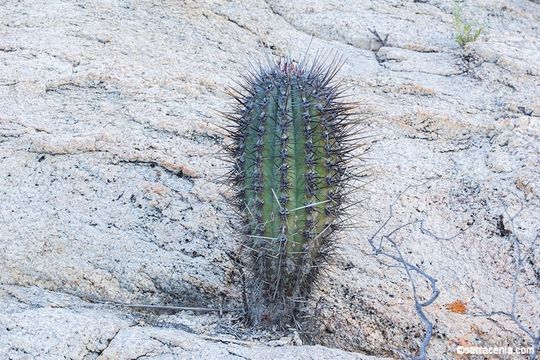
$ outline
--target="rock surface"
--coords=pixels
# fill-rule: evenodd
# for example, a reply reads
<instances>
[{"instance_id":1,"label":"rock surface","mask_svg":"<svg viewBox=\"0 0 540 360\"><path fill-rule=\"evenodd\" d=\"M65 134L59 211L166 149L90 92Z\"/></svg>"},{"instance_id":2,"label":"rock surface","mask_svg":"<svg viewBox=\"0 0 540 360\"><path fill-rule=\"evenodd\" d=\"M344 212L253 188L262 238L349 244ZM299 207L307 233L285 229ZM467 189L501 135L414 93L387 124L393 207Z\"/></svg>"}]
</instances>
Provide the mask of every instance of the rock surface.
<instances>
[{"instance_id":1,"label":"rock surface","mask_svg":"<svg viewBox=\"0 0 540 360\"><path fill-rule=\"evenodd\" d=\"M206 322L197 317L164 315L144 318L134 313L120 312L103 305L90 304L70 295L49 292L36 288L24 288L12 286L1 286L0 293L3 301L0 313L0 352L3 359L98 359L102 360L135 359L287 359L320 359L367 360L376 358L318 346L294 346L295 338L285 338L278 341L268 342L240 341L231 336L211 336L216 324L225 325L227 319L205 318Z\"/></svg>"},{"instance_id":2,"label":"rock surface","mask_svg":"<svg viewBox=\"0 0 540 360\"><path fill-rule=\"evenodd\" d=\"M456 346L532 346L540 341L540 196L540 5L530 0L465 2L464 16L483 25L481 38L460 48L453 39L452 1L317 1L282 0L216 1L22 1L0 0L0 284L0 351L12 358L122 358L229 357L358 358L362 356L321 347L268 347L263 342L248 346L240 340L228 344L204 339L224 333L221 319L207 315L153 315L142 325L131 312L116 308L92 308L85 301L61 293L113 301L217 307L224 298L228 307L238 307L241 291L230 255L238 250L237 221L227 199L231 193L220 182L228 164L222 159L224 121L218 113L231 105L226 89L250 59L263 59L265 54L302 56L312 38L312 49L341 52L349 59L339 75L348 86L352 101L358 101L370 139L365 147L368 179L352 199L361 203L350 212L355 226L341 235L340 253L314 297L315 318L306 326L310 340L326 346L378 356L397 356L396 348L416 355L426 330L415 311L411 282L400 263L380 253L376 256L368 241L392 214L390 219L374 239L384 253L398 255L435 279L440 295L423 311L435 328L428 347L428 358L454 359ZM419 299L427 299L431 293L426 279L412 271ZM498 311L511 312L514 292L517 323L504 314L485 316ZM230 328L242 328L231 319Z\"/></svg>"}]
</instances>

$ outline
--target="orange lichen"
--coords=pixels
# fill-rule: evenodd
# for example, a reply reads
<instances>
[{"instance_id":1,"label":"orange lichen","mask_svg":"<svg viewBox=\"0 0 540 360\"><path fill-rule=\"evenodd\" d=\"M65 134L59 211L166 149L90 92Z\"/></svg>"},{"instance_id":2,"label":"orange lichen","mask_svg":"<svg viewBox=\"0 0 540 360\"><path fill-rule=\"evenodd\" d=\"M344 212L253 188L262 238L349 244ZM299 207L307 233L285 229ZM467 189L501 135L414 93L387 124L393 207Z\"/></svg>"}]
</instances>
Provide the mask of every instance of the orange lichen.
<instances>
[{"instance_id":1,"label":"orange lichen","mask_svg":"<svg viewBox=\"0 0 540 360\"><path fill-rule=\"evenodd\" d=\"M456 300L453 302L445 305L445 306L448 311L460 314L465 314L467 311L467 304L460 300Z\"/></svg>"}]
</instances>

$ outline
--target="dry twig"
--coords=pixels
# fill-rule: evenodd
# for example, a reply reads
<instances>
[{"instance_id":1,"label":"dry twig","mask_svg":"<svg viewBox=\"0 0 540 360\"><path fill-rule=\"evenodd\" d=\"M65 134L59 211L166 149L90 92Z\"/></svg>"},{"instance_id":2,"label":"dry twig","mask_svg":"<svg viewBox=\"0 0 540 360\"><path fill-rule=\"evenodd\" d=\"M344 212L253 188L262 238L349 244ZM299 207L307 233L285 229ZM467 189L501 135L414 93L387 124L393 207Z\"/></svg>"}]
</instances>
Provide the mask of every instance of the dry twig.
<instances>
[{"instance_id":1,"label":"dry twig","mask_svg":"<svg viewBox=\"0 0 540 360\"><path fill-rule=\"evenodd\" d=\"M540 349L540 326L538 321L531 320L539 328L535 329L531 326L527 326L522 319L524 318L517 311L519 277L523 271L525 263L533 253L537 246L540 238L540 231L536 233L525 247L524 251L522 251L523 243L518 237L516 233L516 220L524 209L523 204L521 204L520 209L511 216L508 212L508 208L504 204L504 211L510 226L510 230L507 235L511 242L513 252L514 269L512 275L511 300L511 309L487 312L483 311L474 315L477 316L487 317L495 321L494 317L502 317L510 320L531 339L532 351L529 358L531 360L536 359Z\"/></svg>"},{"instance_id":2,"label":"dry twig","mask_svg":"<svg viewBox=\"0 0 540 360\"><path fill-rule=\"evenodd\" d=\"M435 235L432 231L426 228L425 223L426 219L419 219L400 225L389 232L382 235L382 233L394 216L394 209L403 194L408 191L411 187L417 187L425 185L429 180L421 184L414 186L409 186L399 194L389 207L389 215L382 224L368 240L375 256L381 256L391 260L403 268L408 278L411 285L413 295L415 311L424 326L424 336L419 344L419 349L417 357L402 350L393 349L404 358L419 360L423 360L427 359L427 348L433 334L433 323L426 314L425 308L433 304L441 292L437 287L437 280L432 276L417 266L405 259L401 250L395 239L398 232L407 227L418 224L422 233L437 240L452 240L468 229L466 229L450 237L443 237ZM431 292L426 300L422 300L418 294L417 283L414 278L414 274L426 280L429 285ZM389 243L394 250L390 251L383 250L385 241ZM389 267L396 267L391 265L378 261L382 264Z\"/></svg>"}]
</instances>

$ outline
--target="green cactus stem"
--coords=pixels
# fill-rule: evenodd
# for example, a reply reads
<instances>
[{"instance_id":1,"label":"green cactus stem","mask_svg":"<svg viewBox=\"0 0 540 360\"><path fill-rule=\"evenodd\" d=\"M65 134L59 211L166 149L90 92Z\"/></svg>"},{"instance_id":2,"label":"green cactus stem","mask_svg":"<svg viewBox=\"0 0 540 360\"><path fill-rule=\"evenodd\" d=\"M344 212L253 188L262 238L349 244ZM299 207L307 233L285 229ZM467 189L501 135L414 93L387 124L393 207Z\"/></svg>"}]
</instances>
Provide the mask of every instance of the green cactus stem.
<instances>
[{"instance_id":1,"label":"green cactus stem","mask_svg":"<svg viewBox=\"0 0 540 360\"><path fill-rule=\"evenodd\" d=\"M309 64L295 62L288 58L282 58L245 76L241 89L234 94L237 101L235 111L227 116L232 123L228 130L232 143L228 148L234 164L230 175L237 191L236 203L245 221L245 247L248 251L251 277L248 283L250 317L254 324L290 324L298 310L308 297L321 267L326 261L335 242L334 234L342 221L346 196L351 175L348 165L355 144L351 137L354 124L350 119L352 105L342 101L342 89L332 81L343 63L339 58L327 63L318 58Z\"/></svg>"}]
</instances>

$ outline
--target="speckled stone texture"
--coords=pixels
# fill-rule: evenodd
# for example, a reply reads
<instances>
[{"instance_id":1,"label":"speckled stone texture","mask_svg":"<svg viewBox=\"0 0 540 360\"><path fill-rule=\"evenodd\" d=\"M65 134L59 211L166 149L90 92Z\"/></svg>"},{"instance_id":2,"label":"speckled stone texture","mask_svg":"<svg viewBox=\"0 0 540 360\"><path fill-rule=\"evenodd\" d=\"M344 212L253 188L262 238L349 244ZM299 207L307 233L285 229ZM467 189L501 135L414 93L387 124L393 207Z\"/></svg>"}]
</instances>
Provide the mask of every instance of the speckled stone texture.
<instances>
[{"instance_id":1,"label":"speckled stone texture","mask_svg":"<svg viewBox=\"0 0 540 360\"><path fill-rule=\"evenodd\" d=\"M507 316L480 316L494 311L511 311L513 288L516 294L516 312L525 328L537 335L540 322L540 172L540 5L532 1L467 1L462 4L464 17L484 27L479 39L460 48L453 38L452 1L249 0L245 1L28 1L0 0L0 284L0 352L13 359L42 358L104 359L185 358L363 358L354 354L318 346L270 347L267 333L254 345L240 335L231 343L206 339L248 331L232 318L198 314L148 315L141 324L140 314L117 307L96 307L83 299L192 306L240 306L241 290L231 257L239 250L238 220L227 200L232 193L221 181L228 167L223 158L223 112L232 106L226 90L250 60L289 53L299 59L308 47L343 53L348 61L338 76L349 88L350 101L357 101L369 138L365 146L366 185L352 197L361 204L351 210L353 226L339 237L340 252L312 299L313 318L304 325L310 340L325 346L377 356L397 356L396 348L415 354L425 331L414 309L411 283L400 265L373 253L368 240L390 214L390 206L401 192L389 222L379 235L391 234L403 257L436 279L440 295L425 311L434 328L427 358L454 359L456 346L532 346L533 340ZM429 296L427 283L415 276L419 299ZM513 282L517 257L523 257L515 288ZM383 241L384 250L395 252L396 248Z\"/></svg>"}]
</instances>

